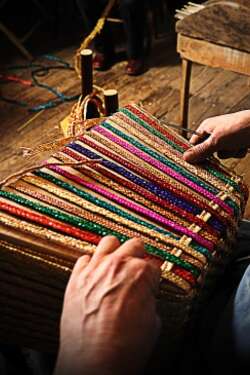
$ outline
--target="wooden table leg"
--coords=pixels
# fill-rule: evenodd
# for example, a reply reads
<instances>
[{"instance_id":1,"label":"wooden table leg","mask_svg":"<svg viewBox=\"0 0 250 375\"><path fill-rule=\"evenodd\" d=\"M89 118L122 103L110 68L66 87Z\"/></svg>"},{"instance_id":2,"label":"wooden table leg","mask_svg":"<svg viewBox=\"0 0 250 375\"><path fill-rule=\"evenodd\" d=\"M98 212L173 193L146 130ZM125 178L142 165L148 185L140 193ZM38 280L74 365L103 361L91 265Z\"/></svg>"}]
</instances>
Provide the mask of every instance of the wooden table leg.
<instances>
[{"instance_id":1,"label":"wooden table leg","mask_svg":"<svg viewBox=\"0 0 250 375\"><path fill-rule=\"evenodd\" d=\"M181 80L180 99L180 126L186 129L188 128L188 123L189 101L189 95L190 85L191 73L192 63L191 61L186 59L182 59L182 76ZM187 137L187 132L183 131L182 132L183 137Z\"/></svg>"}]
</instances>

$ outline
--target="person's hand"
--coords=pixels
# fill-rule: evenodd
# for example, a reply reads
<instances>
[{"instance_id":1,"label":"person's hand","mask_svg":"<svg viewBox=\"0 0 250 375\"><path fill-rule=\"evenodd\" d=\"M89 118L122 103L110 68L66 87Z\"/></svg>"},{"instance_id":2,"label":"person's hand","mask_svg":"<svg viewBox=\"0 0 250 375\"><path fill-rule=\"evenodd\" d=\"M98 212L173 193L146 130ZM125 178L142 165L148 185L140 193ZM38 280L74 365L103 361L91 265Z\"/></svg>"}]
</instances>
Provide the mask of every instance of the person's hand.
<instances>
[{"instance_id":1,"label":"person's hand","mask_svg":"<svg viewBox=\"0 0 250 375\"><path fill-rule=\"evenodd\" d=\"M250 147L250 110L247 110L238 112L209 118L202 122L196 131L201 135L193 135L190 140L190 141L194 146L184 153L184 160L191 163L201 162L214 153L217 152L219 158L239 157L243 157L246 155L248 147Z\"/></svg>"},{"instance_id":2,"label":"person's hand","mask_svg":"<svg viewBox=\"0 0 250 375\"><path fill-rule=\"evenodd\" d=\"M54 375L79 374L89 375L100 374L134 374L138 375L143 369L151 354L160 330L160 320L156 311L156 294L158 290L160 275L160 270L144 259L145 252L143 244L140 239L134 238L121 245L115 237L107 236L101 240L92 258L86 255L79 258L74 268L66 289L60 328L60 347Z\"/></svg>"}]
</instances>

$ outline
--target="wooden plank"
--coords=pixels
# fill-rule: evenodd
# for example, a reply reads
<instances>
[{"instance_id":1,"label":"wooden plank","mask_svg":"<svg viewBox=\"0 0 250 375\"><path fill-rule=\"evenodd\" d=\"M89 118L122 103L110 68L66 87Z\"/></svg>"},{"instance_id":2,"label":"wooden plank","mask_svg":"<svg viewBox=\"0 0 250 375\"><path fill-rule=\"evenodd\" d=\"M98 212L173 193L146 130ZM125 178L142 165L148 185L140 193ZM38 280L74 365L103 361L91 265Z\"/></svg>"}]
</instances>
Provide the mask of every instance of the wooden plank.
<instances>
[{"instance_id":1,"label":"wooden plank","mask_svg":"<svg viewBox=\"0 0 250 375\"><path fill-rule=\"evenodd\" d=\"M221 46L205 41L192 38L179 34L178 37L177 49L181 56L181 57L191 61L217 68L221 68L248 75L250 75L250 54L246 52L242 52L228 47Z\"/></svg>"},{"instance_id":2,"label":"wooden plank","mask_svg":"<svg viewBox=\"0 0 250 375\"><path fill-rule=\"evenodd\" d=\"M180 33L189 37L195 38L231 48L235 50L250 52L250 6L245 6L229 1L218 1L216 3L202 7L196 12L190 15L185 16L182 20L177 21L176 28L177 33Z\"/></svg>"},{"instance_id":3,"label":"wooden plank","mask_svg":"<svg viewBox=\"0 0 250 375\"><path fill-rule=\"evenodd\" d=\"M229 85L233 86L236 81L241 77L238 73L235 73L230 71L226 71L222 69L218 69L209 67L207 67L207 71L209 76L213 75L213 78L208 81L207 82L204 86L200 86L198 90L195 93L195 94L211 103L218 103L219 101L219 91L227 90L228 92L227 88ZM246 76L242 76L246 81L247 77ZM213 74L214 70L216 72Z\"/></svg>"},{"instance_id":4,"label":"wooden plank","mask_svg":"<svg viewBox=\"0 0 250 375\"><path fill-rule=\"evenodd\" d=\"M239 4L243 6L249 7L250 5L249 0L230 0L230 2L235 2L233 3ZM218 0L209 0L204 3L205 5L209 5L214 3L218 3Z\"/></svg>"},{"instance_id":5,"label":"wooden plank","mask_svg":"<svg viewBox=\"0 0 250 375\"><path fill-rule=\"evenodd\" d=\"M249 110L250 106L250 93L248 93L244 98L240 97L240 100L231 108L232 112L235 112L243 110Z\"/></svg>"},{"instance_id":6,"label":"wooden plank","mask_svg":"<svg viewBox=\"0 0 250 375\"><path fill-rule=\"evenodd\" d=\"M149 62L150 69L143 75L136 77L127 76L124 72L125 61L116 64L106 72L94 72L94 83L104 88L114 88L118 90L121 107L133 101L141 104L150 112L159 118L163 118L176 124L179 118L180 102L179 96L181 80L181 65L174 43L166 46L166 41L164 40L155 46ZM70 113L73 102L65 103L52 109L45 111L36 119L20 131L18 130L22 124L33 117L26 109L0 102L0 117L1 121L0 132L0 179L25 167L30 166L45 159L46 155L41 155L31 159L23 158L20 153L20 146L32 147L63 137L59 122ZM190 127L196 127L204 118L237 110L250 108L250 97L248 91L248 78L244 76L228 71L206 67L198 64L193 64L190 107ZM67 94L80 92L80 81L73 71L54 71L48 77L44 77L43 82L51 84ZM25 100L33 104L52 98L47 92L36 87L25 88L12 84L2 86L5 95L14 99ZM72 61L75 49L70 46L60 51L59 55L68 61ZM250 177L248 170L249 159L240 166L241 170L246 172L246 181L250 183ZM250 201L246 212L250 219ZM28 78L27 74L23 73L23 78ZM13 59L12 64L17 63Z\"/></svg>"}]
</instances>

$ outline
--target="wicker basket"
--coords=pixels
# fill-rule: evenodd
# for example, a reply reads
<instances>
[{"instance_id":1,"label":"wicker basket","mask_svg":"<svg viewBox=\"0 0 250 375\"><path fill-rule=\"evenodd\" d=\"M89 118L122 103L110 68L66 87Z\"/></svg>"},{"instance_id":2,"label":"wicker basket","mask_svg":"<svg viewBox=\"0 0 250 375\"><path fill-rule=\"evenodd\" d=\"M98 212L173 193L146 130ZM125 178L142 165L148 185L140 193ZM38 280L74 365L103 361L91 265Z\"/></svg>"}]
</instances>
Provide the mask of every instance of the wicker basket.
<instances>
[{"instance_id":1,"label":"wicker basket","mask_svg":"<svg viewBox=\"0 0 250 375\"><path fill-rule=\"evenodd\" d=\"M57 351L59 322L65 287L75 261L83 253L92 253L101 236L109 233L117 235L122 242L135 235L143 236L149 260L157 263L162 271L161 290L159 300L159 307L163 322L163 350L167 353L174 352L184 339L187 325L191 322L205 298L211 292L231 257L233 245L248 197L248 191L241 178L226 169L215 159L208 160L203 166L192 166L183 161L182 154L189 146L188 142L137 105L130 104L91 128L55 153L43 167L26 174L0 190L0 317L0 337L6 341L41 350Z\"/></svg>"}]
</instances>

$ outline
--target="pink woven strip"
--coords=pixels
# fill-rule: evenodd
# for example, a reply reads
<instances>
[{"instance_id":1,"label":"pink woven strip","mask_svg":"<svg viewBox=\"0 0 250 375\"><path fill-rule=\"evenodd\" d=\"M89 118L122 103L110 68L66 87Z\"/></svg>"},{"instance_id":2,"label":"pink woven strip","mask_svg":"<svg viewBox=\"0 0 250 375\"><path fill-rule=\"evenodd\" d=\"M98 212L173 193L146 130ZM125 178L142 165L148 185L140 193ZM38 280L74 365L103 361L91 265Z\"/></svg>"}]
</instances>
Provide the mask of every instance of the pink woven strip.
<instances>
[{"instance_id":1,"label":"pink woven strip","mask_svg":"<svg viewBox=\"0 0 250 375\"><path fill-rule=\"evenodd\" d=\"M121 197L113 193L94 183L91 183L86 181L80 177L72 174L57 166L50 166L49 169L87 188L100 194L121 205L146 216L153 220L158 222L164 225L172 228L176 231L186 235L194 240L201 245L204 246L212 252L214 245L211 241L205 239L199 235L193 232L187 228L175 223L156 213L129 200Z\"/></svg>"},{"instance_id":2,"label":"pink woven strip","mask_svg":"<svg viewBox=\"0 0 250 375\"><path fill-rule=\"evenodd\" d=\"M142 159L151 165L162 171L168 175L188 186L202 195L206 197L216 203L221 207L228 213L232 215L233 211L231 207L229 207L226 203L216 196L203 188L197 185L192 181L188 180L187 178L176 172L159 161L153 158L139 149L123 140L112 134L105 129L99 126L96 126L92 129L103 135L110 140L126 149L128 151Z\"/></svg>"}]
</instances>

